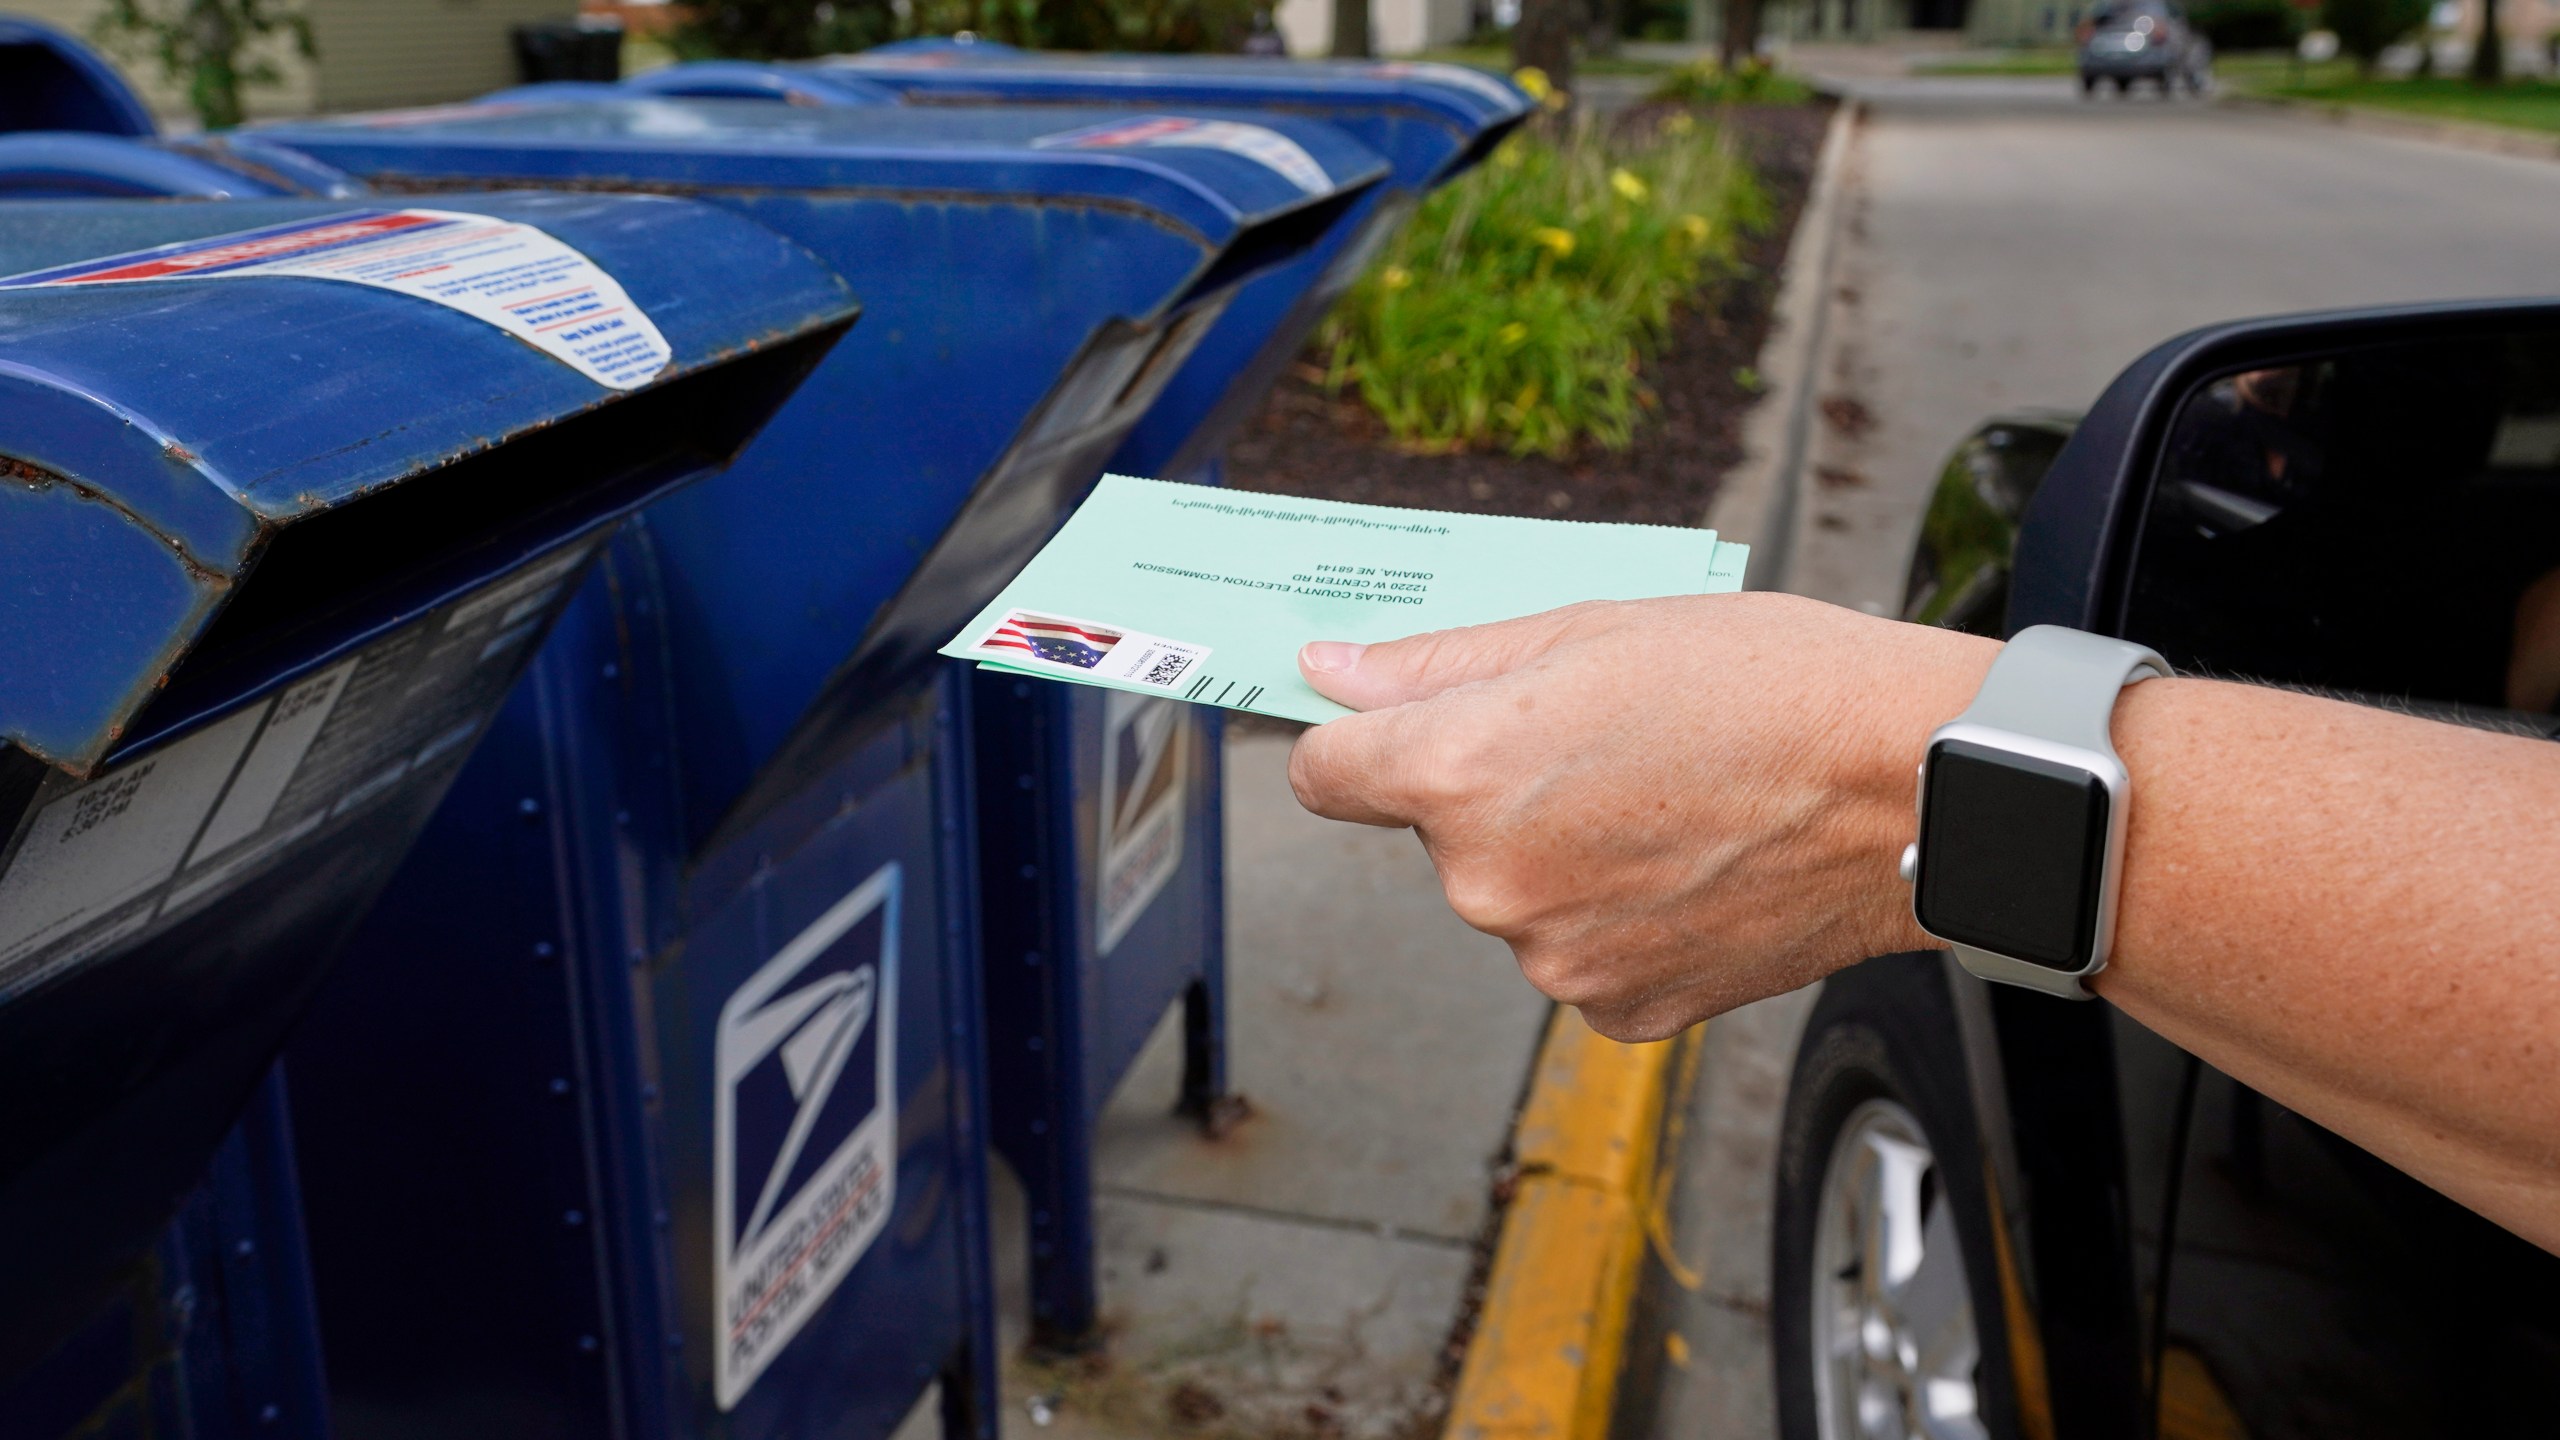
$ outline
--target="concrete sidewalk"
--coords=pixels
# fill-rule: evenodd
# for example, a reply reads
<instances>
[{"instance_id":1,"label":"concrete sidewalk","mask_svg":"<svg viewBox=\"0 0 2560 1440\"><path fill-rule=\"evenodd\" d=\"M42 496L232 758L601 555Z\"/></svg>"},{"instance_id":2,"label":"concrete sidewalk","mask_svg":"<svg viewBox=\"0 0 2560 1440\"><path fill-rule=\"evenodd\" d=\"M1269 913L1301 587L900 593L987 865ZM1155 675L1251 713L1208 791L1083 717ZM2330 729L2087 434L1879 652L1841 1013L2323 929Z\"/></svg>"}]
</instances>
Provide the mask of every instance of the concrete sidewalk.
<instances>
[{"instance_id":1,"label":"concrete sidewalk","mask_svg":"<svg viewBox=\"0 0 2560 1440\"><path fill-rule=\"evenodd\" d=\"M1028 1316L1020 1193L1005 1183L994 1223L1007 1364L1007 1436L1420 1437L1437 1433L1443 1361L1490 1211L1490 1193L1548 1010L1500 942L1469 929L1448 910L1428 861L1411 834L1331 823L1304 813L1286 786L1289 736L1258 727L1232 736L1226 752L1232 1065L1254 1116L1217 1141L1172 1114L1181 1058L1178 1017L1168 1016L1103 1119L1098 1157L1102 1296L1111 1343L1096 1357L1047 1364L1023 1358Z\"/></svg>"}]
</instances>

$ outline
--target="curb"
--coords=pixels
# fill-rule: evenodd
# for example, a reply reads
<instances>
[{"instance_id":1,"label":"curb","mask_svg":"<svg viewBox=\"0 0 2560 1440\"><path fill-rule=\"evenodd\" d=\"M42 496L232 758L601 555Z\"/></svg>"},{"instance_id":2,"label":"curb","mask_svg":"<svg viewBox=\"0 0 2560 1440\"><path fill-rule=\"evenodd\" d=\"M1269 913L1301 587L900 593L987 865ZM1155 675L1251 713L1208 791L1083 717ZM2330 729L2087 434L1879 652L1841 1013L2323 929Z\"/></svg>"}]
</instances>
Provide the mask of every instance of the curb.
<instances>
[{"instance_id":1,"label":"curb","mask_svg":"<svg viewBox=\"0 0 2560 1440\"><path fill-rule=\"evenodd\" d=\"M1568 1007L1557 1007L1548 1027L1512 1143L1518 1179L1501 1228L1477 1325L1452 1396L1443 1440L1605 1440L1613 1418L1657 1182L1668 1092L1700 1039L1698 1027L1665 1042L1626 1046L1597 1035Z\"/></svg>"},{"instance_id":2,"label":"curb","mask_svg":"<svg viewBox=\"0 0 2560 1440\"><path fill-rule=\"evenodd\" d=\"M1783 265L1769 334L1754 365L1769 388L1745 420L1742 439L1746 457L1724 479L1703 523L1720 534L1752 545L1749 589L1785 590L1793 553L1801 478L1811 434L1819 364L1824 352L1833 291L1831 281L1845 209L1841 198L1850 139L1865 117L1865 101L1840 94L1819 153L1810 192Z\"/></svg>"},{"instance_id":3,"label":"curb","mask_svg":"<svg viewBox=\"0 0 2560 1440\"><path fill-rule=\"evenodd\" d=\"M1693 1070L1703 1026L1665 1042L1628 1046L1597 1035L1568 1007L1555 1009L1513 1135L1512 1158L1519 1174L1500 1230L1476 1326L1451 1398L1442 1440L1607 1440L1619 1401L1652 1215L1663 1178L1661 1158L1671 1091ZM1865 106L1841 96L1825 134L1807 201L1782 267L1779 294L1757 366L1771 386L1745 423L1746 459L1724 481L1705 521L1721 534L1753 544L1756 588L1783 588L1828 314L1846 151Z\"/></svg>"},{"instance_id":4,"label":"curb","mask_svg":"<svg viewBox=\"0 0 2560 1440\"><path fill-rule=\"evenodd\" d=\"M2478 152L2546 160L2560 159L2560 135L2481 123L2402 116L2366 107L2272 96L2226 93L2215 96L2216 103L2229 108L2282 116L2306 122L2327 124L2358 132L2429 143Z\"/></svg>"}]
</instances>

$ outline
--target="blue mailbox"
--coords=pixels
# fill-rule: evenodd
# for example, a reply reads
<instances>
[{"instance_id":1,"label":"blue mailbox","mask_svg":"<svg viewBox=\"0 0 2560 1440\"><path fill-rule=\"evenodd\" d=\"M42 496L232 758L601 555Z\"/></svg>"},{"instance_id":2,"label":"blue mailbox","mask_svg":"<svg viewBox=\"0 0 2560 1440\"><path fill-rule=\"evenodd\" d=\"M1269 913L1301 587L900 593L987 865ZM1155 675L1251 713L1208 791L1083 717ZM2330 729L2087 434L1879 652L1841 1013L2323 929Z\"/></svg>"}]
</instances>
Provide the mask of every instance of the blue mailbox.
<instances>
[{"instance_id":1,"label":"blue mailbox","mask_svg":"<svg viewBox=\"0 0 2560 1440\"><path fill-rule=\"evenodd\" d=\"M1071 1349L1092 1336L1096 1313L1090 1159L1095 1118L1169 1004L1184 1001L1185 1059L1180 1108L1216 1129L1237 1111L1225 1071L1222 847L1217 714L992 680L981 685L980 765L1013 781L982 792L983 871L988 878L989 1030L996 1143L1029 1190L1034 1321L1044 1342ZM1299 256L1244 285L1119 447L1112 468L1215 482L1222 448L1317 322L1422 192L1478 160L1527 113L1527 100L1500 79L1458 67L1407 63L1316 67L1182 56L1078 61L984 45L920 42L813 67L704 62L656 70L612 86L533 86L489 97L493 103L599 98L623 91L786 100L802 106L871 106L902 97L921 105L1142 103L1321 115L1389 158L1391 178L1345 212ZM1211 108L1167 124L1217 123Z\"/></svg>"},{"instance_id":2,"label":"blue mailbox","mask_svg":"<svg viewBox=\"0 0 2560 1440\"><path fill-rule=\"evenodd\" d=\"M962 1054L978 1023L971 678L932 654L1045 539L1241 282L1295 257L1384 173L1376 157L1319 124L1237 122L1186 138L1150 113L823 108L698 99L553 104L534 97L462 114L271 126L252 132L404 193L493 181L674 190L731 206L792 236L845 274L865 301L863 340L840 349L720 486L654 507L613 555L618 588L586 626L574 611L521 706L522 743L488 746L449 807L533 808L517 858L427 844L364 941L371 968L450 974L457 954L512 1004L443 1016L389 1066L358 1015L394 1017L404 989L342 986L290 1065L334 1387L345 1410L436 1433L855 1436L884 1433L945 1351L934 1345L972 1252L958 1243L985 1133L964 1126L981 1069ZM435 1076L434 1144L414 1155L364 1151L371 1102L418 1073ZM545 1180L527 1197L488 1195L438 1167L459 1146ZM480 915L440 909L457 865L498 887ZM395 1252L363 1245L388 1203L421 1238ZM991 1425L967 1377L945 1376L954 1425ZM830 1034L895 1042L832 1070Z\"/></svg>"},{"instance_id":3,"label":"blue mailbox","mask_svg":"<svg viewBox=\"0 0 2560 1440\"><path fill-rule=\"evenodd\" d=\"M1535 109L1527 96L1502 78L1466 67L1426 61L1295 62L1230 56L1082 55L1026 51L988 42L928 39L904 42L810 64L820 75L868 82L920 105L1141 105L1305 115L1332 124L1387 159L1392 171L1353 218L1291 267L1274 271L1241 294L1111 461L1114 471L1166 479L1215 481L1226 448L1326 312L1423 195L1481 161Z\"/></svg>"},{"instance_id":4,"label":"blue mailbox","mask_svg":"<svg viewBox=\"0 0 2560 1440\"><path fill-rule=\"evenodd\" d=\"M1095 1119L1170 1000L1185 998L1183 1109L1217 1130L1234 1110L1225 1064L1219 712L991 678L981 682L981 771L990 776L1072 776L1073 783L988 784L982 802L994 1122L999 1145L1031 1190L1034 1318L1044 1339L1069 1347L1092 1335L1097 1313L1090 1164ZM1225 449L1322 318L1425 193L1480 161L1532 111L1528 99L1504 80L1464 67L1409 61L1317 63L1200 56L1074 56L1025 52L985 42L915 41L813 64L813 73L868 81L920 106L1140 104L1315 116L1387 158L1392 175L1305 255L1244 287L1112 458L1113 470L1219 484Z\"/></svg>"},{"instance_id":5,"label":"blue mailbox","mask_svg":"<svg viewBox=\"0 0 2560 1440\"><path fill-rule=\"evenodd\" d=\"M172 1277L171 1218L259 1087L342 943L419 833L618 522L730 458L850 323L855 306L840 281L782 238L709 207L620 197L453 194L434 207L336 202L13 204L0 228L0 1278L0 1434L159 1433L189 1401L169 1388L208 1292ZM308 1405L283 1433L313 1433ZM290 1277L268 1293L293 1311Z\"/></svg>"},{"instance_id":6,"label":"blue mailbox","mask_svg":"<svg viewBox=\"0 0 2560 1440\"><path fill-rule=\"evenodd\" d=\"M29 130L86 132L120 136L149 136L156 128L148 110L112 66L82 43L49 26L20 16L0 16L0 132Z\"/></svg>"},{"instance_id":7,"label":"blue mailbox","mask_svg":"<svg viewBox=\"0 0 2560 1440\"><path fill-rule=\"evenodd\" d=\"M120 198L244 199L294 196L344 198L364 193L364 187L345 175L295 153L235 135L218 140L141 140L74 131L26 131L0 134L0 200Z\"/></svg>"}]
</instances>

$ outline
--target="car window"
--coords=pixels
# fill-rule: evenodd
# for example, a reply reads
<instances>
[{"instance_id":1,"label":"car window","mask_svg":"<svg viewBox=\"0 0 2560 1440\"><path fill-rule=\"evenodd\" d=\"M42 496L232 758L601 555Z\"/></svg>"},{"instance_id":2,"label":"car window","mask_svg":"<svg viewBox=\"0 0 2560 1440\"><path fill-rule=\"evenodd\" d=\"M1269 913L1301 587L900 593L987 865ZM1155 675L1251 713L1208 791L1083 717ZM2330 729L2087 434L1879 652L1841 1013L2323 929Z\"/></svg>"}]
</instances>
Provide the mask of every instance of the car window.
<instances>
[{"instance_id":1,"label":"car window","mask_svg":"<svg viewBox=\"0 0 2560 1440\"><path fill-rule=\"evenodd\" d=\"M2229 374L2197 390L2172 426L2141 527L2126 599L2125 634L2155 647L2181 668L2423 701L2550 714L2560 703L2560 339L2541 335L2383 347L2313 364Z\"/></svg>"}]
</instances>

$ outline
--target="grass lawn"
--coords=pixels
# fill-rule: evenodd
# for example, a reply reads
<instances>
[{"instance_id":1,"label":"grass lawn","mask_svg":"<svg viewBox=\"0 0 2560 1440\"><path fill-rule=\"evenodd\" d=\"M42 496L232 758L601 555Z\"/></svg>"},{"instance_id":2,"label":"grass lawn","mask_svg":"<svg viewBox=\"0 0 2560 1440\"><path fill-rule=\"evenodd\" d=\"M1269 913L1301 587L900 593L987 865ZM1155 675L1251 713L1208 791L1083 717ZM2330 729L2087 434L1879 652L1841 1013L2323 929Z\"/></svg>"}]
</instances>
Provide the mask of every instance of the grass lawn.
<instances>
[{"instance_id":1,"label":"grass lawn","mask_svg":"<svg viewBox=\"0 0 2560 1440\"><path fill-rule=\"evenodd\" d=\"M2547 132L2560 132L2560 85L2535 78L2517 78L2495 87L2480 87L2460 78L2356 79L2350 70L2337 76L2310 79L2308 83L2273 83L2248 86L2254 93L2319 104L2347 105L2431 118L2490 124Z\"/></svg>"},{"instance_id":2,"label":"grass lawn","mask_svg":"<svg viewBox=\"0 0 2560 1440\"><path fill-rule=\"evenodd\" d=\"M1915 74L1946 76L1987 76L2064 75L2076 73L2075 50L2061 47L2021 47L2008 50L1959 53L1914 61L1913 68Z\"/></svg>"}]
</instances>

